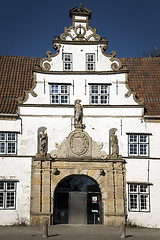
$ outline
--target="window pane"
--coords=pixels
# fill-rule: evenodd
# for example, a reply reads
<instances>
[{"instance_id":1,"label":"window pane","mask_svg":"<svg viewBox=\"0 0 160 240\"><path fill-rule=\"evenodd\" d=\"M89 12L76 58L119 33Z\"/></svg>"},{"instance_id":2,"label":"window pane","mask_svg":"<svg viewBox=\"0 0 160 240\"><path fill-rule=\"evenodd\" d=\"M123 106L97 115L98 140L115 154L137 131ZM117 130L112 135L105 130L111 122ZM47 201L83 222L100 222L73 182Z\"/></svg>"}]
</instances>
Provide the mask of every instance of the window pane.
<instances>
[{"instance_id":1,"label":"window pane","mask_svg":"<svg viewBox=\"0 0 160 240\"><path fill-rule=\"evenodd\" d=\"M140 192L142 193L143 192L148 193L148 185L140 185Z\"/></svg>"},{"instance_id":2,"label":"window pane","mask_svg":"<svg viewBox=\"0 0 160 240\"><path fill-rule=\"evenodd\" d=\"M136 144L130 144L129 147L129 154L132 155L137 155L137 153L138 145Z\"/></svg>"},{"instance_id":3,"label":"window pane","mask_svg":"<svg viewBox=\"0 0 160 240\"><path fill-rule=\"evenodd\" d=\"M0 133L0 141L5 141L6 134L4 133Z\"/></svg>"},{"instance_id":4,"label":"window pane","mask_svg":"<svg viewBox=\"0 0 160 240\"><path fill-rule=\"evenodd\" d=\"M101 104L107 104L108 100L107 96L101 96L100 100Z\"/></svg>"},{"instance_id":5,"label":"window pane","mask_svg":"<svg viewBox=\"0 0 160 240\"><path fill-rule=\"evenodd\" d=\"M5 149L6 143L4 142L0 142L0 153L5 153Z\"/></svg>"},{"instance_id":6,"label":"window pane","mask_svg":"<svg viewBox=\"0 0 160 240\"><path fill-rule=\"evenodd\" d=\"M71 54L64 54L64 62L71 62Z\"/></svg>"},{"instance_id":7,"label":"window pane","mask_svg":"<svg viewBox=\"0 0 160 240\"><path fill-rule=\"evenodd\" d=\"M62 97L61 95L61 103L68 103L68 96L63 95Z\"/></svg>"},{"instance_id":8,"label":"window pane","mask_svg":"<svg viewBox=\"0 0 160 240\"><path fill-rule=\"evenodd\" d=\"M138 185L136 184L130 184L129 187L129 191L132 192L138 192Z\"/></svg>"},{"instance_id":9,"label":"window pane","mask_svg":"<svg viewBox=\"0 0 160 240\"><path fill-rule=\"evenodd\" d=\"M8 142L7 145L8 149L8 153L16 153L16 143L14 142Z\"/></svg>"},{"instance_id":10,"label":"window pane","mask_svg":"<svg viewBox=\"0 0 160 240\"><path fill-rule=\"evenodd\" d=\"M140 210L148 210L148 198L149 196L145 194L141 194L140 197Z\"/></svg>"},{"instance_id":11,"label":"window pane","mask_svg":"<svg viewBox=\"0 0 160 240\"><path fill-rule=\"evenodd\" d=\"M87 54L87 62L94 62L94 54Z\"/></svg>"},{"instance_id":12,"label":"window pane","mask_svg":"<svg viewBox=\"0 0 160 240\"><path fill-rule=\"evenodd\" d=\"M16 134L14 133L8 133L8 141L15 141L16 139Z\"/></svg>"},{"instance_id":13,"label":"window pane","mask_svg":"<svg viewBox=\"0 0 160 240\"><path fill-rule=\"evenodd\" d=\"M140 135L139 138L140 143L144 143L142 142L147 143L148 141L148 136L146 135Z\"/></svg>"},{"instance_id":14,"label":"window pane","mask_svg":"<svg viewBox=\"0 0 160 240\"><path fill-rule=\"evenodd\" d=\"M6 188L7 192L9 190L15 190L15 183L13 182L7 182L7 190Z\"/></svg>"},{"instance_id":15,"label":"window pane","mask_svg":"<svg viewBox=\"0 0 160 240\"><path fill-rule=\"evenodd\" d=\"M15 193L13 192L6 192L6 208L11 208L15 207L15 199L14 201L15 198L14 197Z\"/></svg>"},{"instance_id":16,"label":"window pane","mask_svg":"<svg viewBox=\"0 0 160 240\"><path fill-rule=\"evenodd\" d=\"M147 155L147 146L149 145L144 144L140 144L140 155Z\"/></svg>"},{"instance_id":17,"label":"window pane","mask_svg":"<svg viewBox=\"0 0 160 240\"><path fill-rule=\"evenodd\" d=\"M0 182L0 191L3 190L4 190L4 182Z\"/></svg>"},{"instance_id":18,"label":"window pane","mask_svg":"<svg viewBox=\"0 0 160 240\"><path fill-rule=\"evenodd\" d=\"M4 193L2 192L0 192L0 208L3 208L4 206Z\"/></svg>"},{"instance_id":19,"label":"window pane","mask_svg":"<svg viewBox=\"0 0 160 240\"><path fill-rule=\"evenodd\" d=\"M92 63L87 63L87 70L94 70L94 64Z\"/></svg>"},{"instance_id":20,"label":"window pane","mask_svg":"<svg viewBox=\"0 0 160 240\"><path fill-rule=\"evenodd\" d=\"M67 94L68 92L68 86L64 85L62 85L61 88L61 93L63 94Z\"/></svg>"},{"instance_id":21,"label":"window pane","mask_svg":"<svg viewBox=\"0 0 160 240\"><path fill-rule=\"evenodd\" d=\"M98 85L92 85L90 89L91 89L91 94L98 94Z\"/></svg>"},{"instance_id":22,"label":"window pane","mask_svg":"<svg viewBox=\"0 0 160 240\"><path fill-rule=\"evenodd\" d=\"M134 194L130 194L130 209L137 209L138 207L138 195Z\"/></svg>"},{"instance_id":23,"label":"window pane","mask_svg":"<svg viewBox=\"0 0 160 240\"><path fill-rule=\"evenodd\" d=\"M56 94L55 93L57 94L58 92L58 85L52 85L52 91L51 89L52 94Z\"/></svg>"},{"instance_id":24,"label":"window pane","mask_svg":"<svg viewBox=\"0 0 160 240\"><path fill-rule=\"evenodd\" d=\"M64 63L64 70L71 70L71 63Z\"/></svg>"},{"instance_id":25,"label":"window pane","mask_svg":"<svg viewBox=\"0 0 160 240\"><path fill-rule=\"evenodd\" d=\"M130 135L129 138L129 142L138 142L138 136L136 135Z\"/></svg>"},{"instance_id":26,"label":"window pane","mask_svg":"<svg viewBox=\"0 0 160 240\"><path fill-rule=\"evenodd\" d=\"M52 103L59 103L59 100L57 99L59 99L57 95L53 95L52 98Z\"/></svg>"},{"instance_id":27,"label":"window pane","mask_svg":"<svg viewBox=\"0 0 160 240\"><path fill-rule=\"evenodd\" d=\"M94 104L98 104L98 96L94 95L95 96L91 96L91 103Z\"/></svg>"},{"instance_id":28,"label":"window pane","mask_svg":"<svg viewBox=\"0 0 160 240\"><path fill-rule=\"evenodd\" d=\"M104 85L101 85L100 88L101 90L99 91L103 94L107 94L108 92L108 86Z\"/></svg>"}]
</instances>

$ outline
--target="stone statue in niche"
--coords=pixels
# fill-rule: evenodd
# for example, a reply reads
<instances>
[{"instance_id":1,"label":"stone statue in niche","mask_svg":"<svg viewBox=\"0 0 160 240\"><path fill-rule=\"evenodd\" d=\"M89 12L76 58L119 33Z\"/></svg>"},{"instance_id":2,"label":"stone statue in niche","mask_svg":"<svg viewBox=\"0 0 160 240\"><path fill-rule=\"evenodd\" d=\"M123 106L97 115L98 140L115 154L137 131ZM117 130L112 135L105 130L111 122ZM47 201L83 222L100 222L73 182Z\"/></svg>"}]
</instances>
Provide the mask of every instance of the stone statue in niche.
<instances>
[{"instance_id":1,"label":"stone statue in niche","mask_svg":"<svg viewBox=\"0 0 160 240\"><path fill-rule=\"evenodd\" d=\"M81 104L80 105L81 99L80 101L79 99L75 101L75 105L74 116L74 124L77 125L81 125L82 124L83 114L83 108Z\"/></svg>"},{"instance_id":2,"label":"stone statue in niche","mask_svg":"<svg viewBox=\"0 0 160 240\"><path fill-rule=\"evenodd\" d=\"M110 137L111 152L111 155L116 158L118 158L119 152L118 140L117 135L115 135L116 130L113 130Z\"/></svg>"},{"instance_id":3,"label":"stone statue in niche","mask_svg":"<svg viewBox=\"0 0 160 240\"><path fill-rule=\"evenodd\" d=\"M40 155L45 156L46 156L46 152L47 140L47 132L46 134L44 128L40 134L40 147L39 145L40 149L40 153L39 151Z\"/></svg>"}]
</instances>

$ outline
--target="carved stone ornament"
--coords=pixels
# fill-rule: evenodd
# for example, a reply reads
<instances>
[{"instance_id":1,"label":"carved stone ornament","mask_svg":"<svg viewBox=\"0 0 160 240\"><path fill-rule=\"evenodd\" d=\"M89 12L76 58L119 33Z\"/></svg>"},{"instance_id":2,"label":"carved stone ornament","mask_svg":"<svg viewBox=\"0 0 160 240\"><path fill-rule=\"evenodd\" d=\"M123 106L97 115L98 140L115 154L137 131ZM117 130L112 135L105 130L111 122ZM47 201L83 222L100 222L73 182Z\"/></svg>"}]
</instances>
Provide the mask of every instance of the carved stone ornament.
<instances>
[{"instance_id":1,"label":"carved stone ornament","mask_svg":"<svg viewBox=\"0 0 160 240\"><path fill-rule=\"evenodd\" d=\"M78 131L74 133L70 138L70 146L72 153L78 156L80 156L86 154L89 149L89 138L85 132L80 132Z\"/></svg>"},{"instance_id":2,"label":"carved stone ornament","mask_svg":"<svg viewBox=\"0 0 160 240\"><path fill-rule=\"evenodd\" d=\"M96 33L97 29L95 27L94 29L90 27L86 27L86 28L82 25L80 24L77 26L76 27L72 26L68 28L67 29L65 26L64 31L65 32L60 35L60 39L63 41L100 41L100 36Z\"/></svg>"},{"instance_id":3,"label":"carved stone ornament","mask_svg":"<svg viewBox=\"0 0 160 240\"><path fill-rule=\"evenodd\" d=\"M67 159L69 160L74 159L76 162L76 159L88 160L90 159L94 160L99 159L106 159L107 157L107 155L105 151L102 151L103 145L104 144L98 144L94 141L92 139L85 131L74 130L76 131L72 131L69 135L62 143L54 145L57 149L52 150L51 153L51 157L55 159Z\"/></svg>"},{"instance_id":4,"label":"carved stone ornament","mask_svg":"<svg viewBox=\"0 0 160 240\"><path fill-rule=\"evenodd\" d=\"M45 58L41 59L40 64L41 65L37 68L33 70L38 71L43 71L41 70L47 71L51 70L51 64L52 58L57 56L60 52L61 45L59 44L55 44L54 42L53 47L56 51L56 53L52 55L51 52L52 51L46 51L46 54L47 58Z\"/></svg>"}]
</instances>

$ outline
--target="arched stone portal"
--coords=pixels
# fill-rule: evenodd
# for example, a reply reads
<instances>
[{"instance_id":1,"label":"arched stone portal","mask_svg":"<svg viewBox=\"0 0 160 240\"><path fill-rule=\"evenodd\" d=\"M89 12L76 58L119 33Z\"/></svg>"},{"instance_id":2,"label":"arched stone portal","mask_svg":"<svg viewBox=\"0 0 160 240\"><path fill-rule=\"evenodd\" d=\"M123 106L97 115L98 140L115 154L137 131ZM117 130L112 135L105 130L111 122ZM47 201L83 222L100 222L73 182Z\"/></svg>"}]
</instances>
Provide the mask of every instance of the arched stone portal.
<instances>
[{"instance_id":1,"label":"arched stone portal","mask_svg":"<svg viewBox=\"0 0 160 240\"><path fill-rule=\"evenodd\" d=\"M112 148L109 156L103 149L103 143L99 144L92 139L87 132L83 131L84 125L76 122L74 125L75 129L60 144L56 143L54 148L50 154L43 155L37 154L32 160L31 185L31 225L38 225L46 218L52 224L54 219L54 223L76 223L82 211L83 219L81 217L81 223L99 223L104 223L104 225L113 226L111 225L119 226L125 222L126 214L126 179L125 160L118 153L118 140L114 130L114 132L110 141ZM90 183L83 185L86 189L82 191L83 188L76 191L76 187L78 190L78 181L82 184L84 180L90 182ZM97 193L96 190L88 192L87 186L90 187L93 185L97 188ZM73 205L78 201L78 205L83 204L83 213L82 207L73 209ZM96 209L92 203L94 200L99 202ZM75 189L72 190L71 182L76 180L77 181L74 185ZM70 182L70 186L65 192L65 184ZM98 210L98 214L94 213L94 210ZM65 199L66 201L61 200L59 201L56 199Z\"/></svg>"},{"instance_id":2,"label":"arched stone portal","mask_svg":"<svg viewBox=\"0 0 160 240\"><path fill-rule=\"evenodd\" d=\"M57 186L54 193L54 215L53 213L54 219L54 224L102 224L102 211L101 192L98 183L92 178L85 175L71 175L66 177L60 181Z\"/></svg>"}]
</instances>

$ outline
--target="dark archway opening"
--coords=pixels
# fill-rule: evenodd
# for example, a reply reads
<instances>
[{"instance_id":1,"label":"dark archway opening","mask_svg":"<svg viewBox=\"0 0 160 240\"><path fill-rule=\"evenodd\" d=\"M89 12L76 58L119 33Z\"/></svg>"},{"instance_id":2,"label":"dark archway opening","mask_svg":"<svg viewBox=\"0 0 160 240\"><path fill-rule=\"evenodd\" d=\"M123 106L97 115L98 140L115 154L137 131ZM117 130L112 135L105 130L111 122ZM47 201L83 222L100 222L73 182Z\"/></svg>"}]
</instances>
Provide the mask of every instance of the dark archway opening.
<instances>
[{"instance_id":1,"label":"dark archway opening","mask_svg":"<svg viewBox=\"0 0 160 240\"><path fill-rule=\"evenodd\" d=\"M57 186L54 193L54 224L102 224L102 207L101 194L99 186L97 182L91 178L87 176L83 175L70 175L62 180Z\"/></svg>"}]
</instances>

